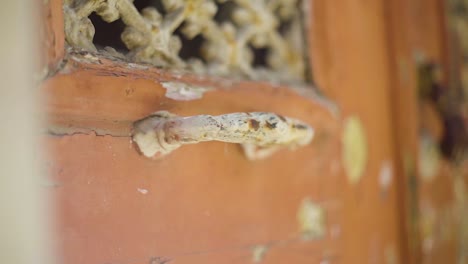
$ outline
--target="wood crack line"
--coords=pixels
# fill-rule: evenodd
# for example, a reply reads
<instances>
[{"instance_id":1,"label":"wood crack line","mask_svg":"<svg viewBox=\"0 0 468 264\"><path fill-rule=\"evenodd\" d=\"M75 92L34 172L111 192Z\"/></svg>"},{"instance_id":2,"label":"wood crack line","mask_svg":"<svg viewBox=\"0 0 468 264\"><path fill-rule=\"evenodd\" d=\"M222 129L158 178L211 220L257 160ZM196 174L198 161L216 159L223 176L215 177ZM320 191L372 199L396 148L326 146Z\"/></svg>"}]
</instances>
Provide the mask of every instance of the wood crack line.
<instances>
[{"instance_id":1,"label":"wood crack line","mask_svg":"<svg viewBox=\"0 0 468 264\"><path fill-rule=\"evenodd\" d=\"M106 136L118 138L129 138L132 136L130 135L124 135L116 133L106 132L101 132L91 129L86 129L86 131L65 131L57 132L59 131L48 130L46 134L50 136L57 137L61 137L74 136L83 135L99 137L106 137Z\"/></svg>"}]
</instances>

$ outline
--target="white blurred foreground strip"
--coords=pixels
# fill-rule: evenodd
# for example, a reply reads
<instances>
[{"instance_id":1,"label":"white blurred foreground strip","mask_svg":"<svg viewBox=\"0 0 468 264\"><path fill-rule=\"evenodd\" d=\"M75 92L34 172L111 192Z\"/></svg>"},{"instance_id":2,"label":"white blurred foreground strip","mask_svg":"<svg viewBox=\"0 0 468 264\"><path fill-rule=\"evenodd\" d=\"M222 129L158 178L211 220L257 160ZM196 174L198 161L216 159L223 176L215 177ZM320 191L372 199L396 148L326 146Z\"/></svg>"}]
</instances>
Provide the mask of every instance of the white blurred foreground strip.
<instances>
[{"instance_id":1,"label":"white blurred foreground strip","mask_svg":"<svg viewBox=\"0 0 468 264\"><path fill-rule=\"evenodd\" d=\"M54 263L51 257L50 244L47 237L50 233L48 229L46 205L45 190L41 187L40 162L38 158L44 154L38 151L39 146L40 124L38 120L39 104L37 88L33 84L33 71L36 58L35 48L38 44L38 40L34 38L34 28L33 13L38 14L34 1L23 1L3 1L0 10L0 33L3 37L0 43L0 116L3 124L0 131L0 263L17 264L45 264Z\"/></svg>"}]
</instances>

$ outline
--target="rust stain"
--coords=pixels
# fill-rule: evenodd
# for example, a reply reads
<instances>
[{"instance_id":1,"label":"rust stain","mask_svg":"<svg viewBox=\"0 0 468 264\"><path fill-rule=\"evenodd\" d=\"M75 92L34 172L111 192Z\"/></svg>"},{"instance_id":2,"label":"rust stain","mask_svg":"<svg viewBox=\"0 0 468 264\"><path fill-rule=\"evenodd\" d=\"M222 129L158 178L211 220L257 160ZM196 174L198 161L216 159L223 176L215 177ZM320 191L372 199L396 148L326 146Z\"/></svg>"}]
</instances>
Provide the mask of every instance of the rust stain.
<instances>
[{"instance_id":1,"label":"rust stain","mask_svg":"<svg viewBox=\"0 0 468 264\"><path fill-rule=\"evenodd\" d=\"M255 130L256 132L259 128L259 122L257 120L251 119L247 122L249 122L249 127Z\"/></svg>"},{"instance_id":2,"label":"rust stain","mask_svg":"<svg viewBox=\"0 0 468 264\"><path fill-rule=\"evenodd\" d=\"M275 129L277 124L278 123L271 123L267 121L265 123L266 128L271 129Z\"/></svg>"},{"instance_id":3,"label":"rust stain","mask_svg":"<svg viewBox=\"0 0 468 264\"><path fill-rule=\"evenodd\" d=\"M307 126L300 124L294 124L293 123L292 128L300 130L306 130L307 128Z\"/></svg>"},{"instance_id":4,"label":"rust stain","mask_svg":"<svg viewBox=\"0 0 468 264\"><path fill-rule=\"evenodd\" d=\"M285 117L281 115L277 115L279 119L280 119L284 122L286 122L286 118Z\"/></svg>"}]
</instances>

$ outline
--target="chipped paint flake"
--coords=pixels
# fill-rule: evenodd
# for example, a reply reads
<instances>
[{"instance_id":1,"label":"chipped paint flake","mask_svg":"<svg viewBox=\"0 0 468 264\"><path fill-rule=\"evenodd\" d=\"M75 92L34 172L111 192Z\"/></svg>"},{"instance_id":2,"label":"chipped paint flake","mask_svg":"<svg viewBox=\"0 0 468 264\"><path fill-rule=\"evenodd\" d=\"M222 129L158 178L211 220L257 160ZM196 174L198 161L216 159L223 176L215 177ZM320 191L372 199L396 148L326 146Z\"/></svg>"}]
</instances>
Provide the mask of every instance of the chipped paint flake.
<instances>
[{"instance_id":1,"label":"chipped paint flake","mask_svg":"<svg viewBox=\"0 0 468 264\"><path fill-rule=\"evenodd\" d=\"M137 191L144 195L148 193L149 191L146 189L141 188L137 188Z\"/></svg>"},{"instance_id":2,"label":"chipped paint flake","mask_svg":"<svg viewBox=\"0 0 468 264\"><path fill-rule=\"evenodd\" d=\"M268 250L268 247L265 245L257 245L253 248L252 253L252 262L255 263L260 263L263 259Z\"/></svg>"},{"instance_id":3,"label":"chipped paint flake","mask_svg":"<svg viewBox=\"0 0 468 264\"><path fill-rule=\"evenodd\" d=\"M360 179L364 173L365 168L367 163L367 142L363 127L361 122L358 117L354 116L345 119L344 130L342 137L343 148L342 157L344 168L347 174L349 180L352 184L356 184Z\"/></svg>"},{"instance_id":4,"label":"chipped paint flake","mask_svg":"<svg viewBox=\"0 0 468 264\"><path fill-rule=\"evenodd\" d=\"M209 91L214 89L212 88L204 87L192 85L187 83L179 82L161 82L162 86L167 90L165 96L172 99L185 101L194 100L202 98L203 94Z\"/></svg>"},{"instance_id":5,"label":"chipped paint flake","mask_svg":"<svg viewBox=\"0 0 468 264\"><path fill-rule=\"evenodd\" d=\"M194 144L206 141L218 141L243 144L247 157L251 159L265 158L281 148L286 147L292 149L307 145L311 142L315 131L308 125L298 120L281 116L273 113L258 112L244 113L234 113L217 116L202 115L187 117L180 117L165 111L160 111L135 123L133 138L142 153L148 157L160 157L168 154L185 144Z\"/></svg>"},{"instance_id":6,"label":"chipped paint flake","mask_svg":"<svg viewBox=\"0 0 468 264\"><path fill-rule=\"evenodd\" d=\"M312 202L311 198L307 198L302 201L298 212L297 217L299 224L301 234L303 239L315 239L323 237L325 233L325 227L326 223L325 214L325 210L320 206Z\"/></svg>"}]
</instances>

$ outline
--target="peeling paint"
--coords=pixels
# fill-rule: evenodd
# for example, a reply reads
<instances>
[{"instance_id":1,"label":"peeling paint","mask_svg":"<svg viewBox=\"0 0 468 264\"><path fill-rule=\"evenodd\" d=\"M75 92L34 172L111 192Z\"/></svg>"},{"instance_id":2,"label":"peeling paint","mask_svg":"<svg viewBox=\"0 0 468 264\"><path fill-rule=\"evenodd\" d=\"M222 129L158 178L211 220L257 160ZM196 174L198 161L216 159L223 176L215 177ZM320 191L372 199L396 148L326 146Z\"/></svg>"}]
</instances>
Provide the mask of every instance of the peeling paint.
<instances>
[{"instance_id":1,"label":"peeling paint","mask_svg":"<svg viewBox=\"0 0 468 264\"><path fill-rule=\"evenodd\" d=\"M203 87L190 84L182 82L161 82L161 84L166 90L165 96L172 99L185 101L194 100L202 98L204 93L209 91L214 90L214 88L208 87Z\"/></svg>"},{"instance_id":2,"label":"peeling paint","mask_svg":"<svg viewBox=\"0 0 468 264\"><path fill-rule=\"evenodd\" d=\"M83 54L79 54L82 56L77 56L71 55L71 58L75 61L83 63L98 64L100 63L100 59L98 55L92 52L83 52Z\"/></svg>"},{"instance_id":3,"label":"peeling paint","mask_svg":"<svg viewBox=\"0 0 468 264\"><path fill-rule=\"evenodd\" d=\"M361 122L358 117L354 116L346 118L344 126L344 131L342 137L343 148L342 153L342 157L344 168L349 179L350 183L355 184L359 181L363 174L367 163L367 154L368 149L367 142L363 127Z\"/></svg>"},{"instance_id":4,"label":"peeling paint","mask_svg":"<svg viewBox=\"0 0 468 264\"><path fill-rule=\"evenodd\" d=\"M127 63L127 67L133 69L146 70L150 68L149 66L135 63Z\"/></svg>"},{"instance_id":5,"label":"peeling paint","mask_svg":"<svg viewBox=\"0 0 468 264\"><path fill-rule=\"evenodd\" d=\"M202 115L187 117L180 117L165 111L160 111L135 123L133 139L142 153L147 157L157 158L168 154L186 144L194 144L207 141L218 141L243 144L246 156L250 159L264 158L270 155L282 147L286 147L292 149L310 144L315 131L309 126L301 121L271 113L260 112L240 113L234 113L217 116Z\"/></svg>"},{"instance_id":6,"label":"peeling paint","mask_svg":"<svg viewBox=\"0 0 468 264\"><path fill-rule=\"evenodd\" d=\"M265 245L257 245L253 248L252 253L252 262L255 263L260 263L263 259L268 250L268 247Z\"/></svg>"},{"instance_id":7,"label":"peeling paint","mask_svg":"<svg viewBox=\"0 0 468 264\"><path fill-rule=\"evenodd\" d=\"M326 223L325 210L320 206L316 204L309 198L305 198L301 204L298 212L297 217L302 238L306 240L322 238L325 233L325 227Z\"/></svg>"},{"instance_id":8,"label":"peeling paint","mask_svg":"<svg viewBox=\"0 0 468 264\"><path fill-rule=\"evenodd\" d=\"M340 118L341 113L338 105L318 92L316 86L293 82L283 82L282 85L276 86L271 82L265 81L252 82L230 76L229 79L217 76L207 75L197 75L179 70L172 70L168 72L155 67L147 67L146 63L144 69L139 69L138 64L129 65L129 63L115 58L111 58L101 53L94 53L99 59L99 63L89 62L84 58L88 52L68 47L65 59L61 63L59 68L53 71L55 73L67 74L83 68L90 70L96 70L102 75L130 76L135 79L151 80L155 82L159 88L161 82L175 82L186 83L186 81L177 80L182 73L187 78L193 79L195 83L199 84L203 83L203 88L217 90L227 90L236 89L246 84L251 85L268 86L280 89L286 88L295 94L312 101L319 106L323 108L336 119Z\"/></svg>"}]
</instances>

